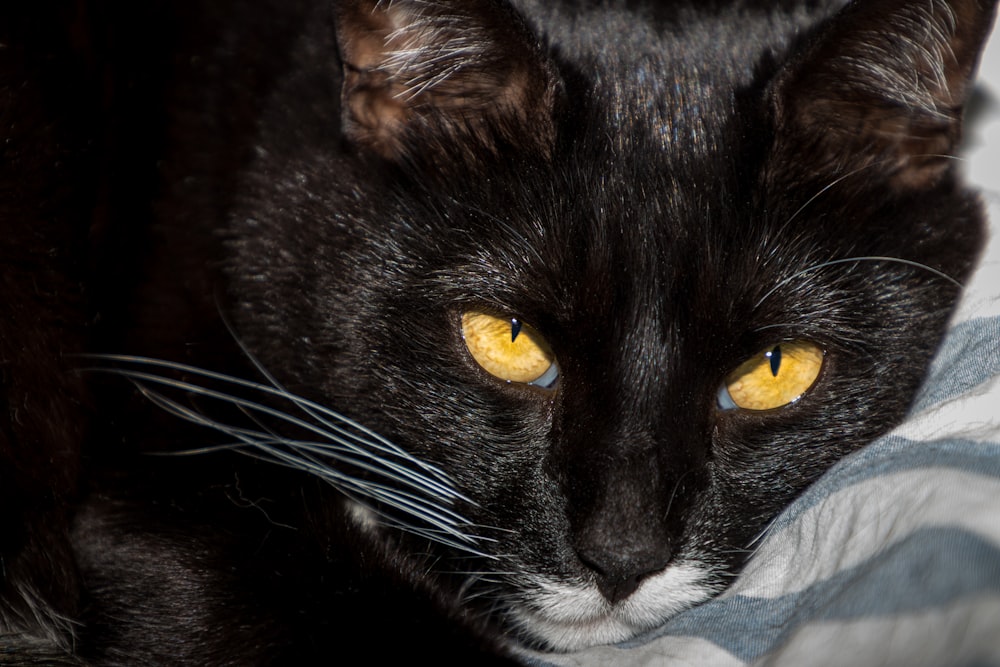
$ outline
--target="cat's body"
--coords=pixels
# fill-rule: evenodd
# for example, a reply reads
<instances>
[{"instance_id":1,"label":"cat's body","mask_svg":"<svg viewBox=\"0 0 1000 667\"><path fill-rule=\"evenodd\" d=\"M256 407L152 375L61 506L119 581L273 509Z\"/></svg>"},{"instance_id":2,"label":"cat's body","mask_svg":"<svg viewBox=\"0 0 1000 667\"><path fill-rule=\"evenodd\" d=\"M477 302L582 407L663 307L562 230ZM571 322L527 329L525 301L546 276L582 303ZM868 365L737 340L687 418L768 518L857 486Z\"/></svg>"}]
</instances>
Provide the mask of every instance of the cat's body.
<instances>
[{"instance_id":1,"label":"cat's body","mask_svg":"<svg viewBox=\"0 0 1000 667\"><path fill-rule=\"evenodd\" d=\"M863 2L837 16L840 3L602 3L234 2L170 3L85 16L110 97L103 102L109 128L94 137L104 158L88 296L101 320L91 328L89 350L166 360L87 358L97 414L83 444L87 472L75 513L71 539L80 597L58 592L50 608L76 620L74 652L92 662L281 663L330 659L349 646L396 659L435 651L444 662L516 641L563 650L630 637L723 590L773 516L830 465L900 420L932 354L983 233L978 202L960 184L952 160L967 85L992 14L992 2ZM480 359L468 314L509 319L512 346L523 321L553 361L543 376L509 383ZM818 351L815 378L770 410L742 408L732 372L766 349L775 379L799 344ZM35 649L28 631L7 643L20 659Z\"/></svg>"}]
</instances>

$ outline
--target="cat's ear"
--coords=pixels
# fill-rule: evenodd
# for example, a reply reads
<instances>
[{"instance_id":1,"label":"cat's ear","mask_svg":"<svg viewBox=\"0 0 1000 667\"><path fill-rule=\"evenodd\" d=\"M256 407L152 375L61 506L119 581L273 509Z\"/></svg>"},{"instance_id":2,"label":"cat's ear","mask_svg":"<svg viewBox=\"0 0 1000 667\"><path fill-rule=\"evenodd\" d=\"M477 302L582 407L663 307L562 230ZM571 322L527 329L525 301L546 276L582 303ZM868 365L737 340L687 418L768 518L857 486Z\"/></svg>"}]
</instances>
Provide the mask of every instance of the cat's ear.
<instances>
[{"instance_id":1,"label":"cat's ear","mask_svg":"<svg viewBox=\"0 0 1000 667\"><path fill-rule=\"evenodd\" d=\"M891 183L899 189L922 188L934 184L943 172L960 139L963 110L982 47L992 25L997 0L854 0L798 59L790 63L774 82L771 98L776 116L778 141L790 158L827 174L846 173L878 164L878 173L889 174Z\"/></svg>"},{"instance_id":2,"label":"cat's ear","mask_svg":"<svg viewBox=\"0 0 1000 667\"><path fill-rule=\"evenodd\" d=\"M555 139L554 114L560 87L557 71L522 18L504 3L494 0L454 0L431 3L424 0L342 0L335 4L335 20L344 73L341 121L345 137L363 150L370 150L390 160L406 160L416 153L472 156L495 150L500 142L548 155Z\"/></svg>"}]
</instances>

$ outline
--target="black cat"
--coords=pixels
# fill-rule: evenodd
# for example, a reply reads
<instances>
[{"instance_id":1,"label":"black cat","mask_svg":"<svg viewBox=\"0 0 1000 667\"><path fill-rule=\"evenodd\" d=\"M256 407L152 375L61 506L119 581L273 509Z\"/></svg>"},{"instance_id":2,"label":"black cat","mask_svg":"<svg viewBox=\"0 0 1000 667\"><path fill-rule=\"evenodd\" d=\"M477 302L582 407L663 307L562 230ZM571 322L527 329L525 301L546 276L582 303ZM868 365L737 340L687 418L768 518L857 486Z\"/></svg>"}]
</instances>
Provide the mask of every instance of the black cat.
<instances>
[{"instance_id":1,"label":"black cat","mask_svg":"<svg viewBox=\"0 0 1000 667\"><path fill-rule=\"evenodd\" d=\"M228 0L115 7L78 2L52 73L22 75L63 99L79 86L92 126L53 112L79 162L96 170L65 180L93 215L69 226L86 267L79 330L61 349L102 354L75 358L95 405L84 436L75 422L56 443L81 442L83 474L62 465L46 479L64 489L50 512L72 518L68 555L54 561L69 583L55 591L42 591L37 572L5 585L8 609L38 591L33 607L73 625L1 619L0 661L48 657L102 664L297 664L353 655L401 660L426 653L447 664L524 645L561 651L630 637L725 589L772 518L830 465L898 423L920 381L983 236L979 201L961 183L954 159L965 98L996 4L986 0L823 2L593 2ZM9 456L15 445L0 444L12 475L44 467ZM39 563L23 542L4 547L5 558ZM74 79L74 49L88 54L91 70ZM32 535L35 514L5 520ZM24 221L11 247L20 252L28 237ZM2 332L46 340L5 322ZM24 43L22 51L42 62L42 48Z\"/></svg>"}]
</instances>

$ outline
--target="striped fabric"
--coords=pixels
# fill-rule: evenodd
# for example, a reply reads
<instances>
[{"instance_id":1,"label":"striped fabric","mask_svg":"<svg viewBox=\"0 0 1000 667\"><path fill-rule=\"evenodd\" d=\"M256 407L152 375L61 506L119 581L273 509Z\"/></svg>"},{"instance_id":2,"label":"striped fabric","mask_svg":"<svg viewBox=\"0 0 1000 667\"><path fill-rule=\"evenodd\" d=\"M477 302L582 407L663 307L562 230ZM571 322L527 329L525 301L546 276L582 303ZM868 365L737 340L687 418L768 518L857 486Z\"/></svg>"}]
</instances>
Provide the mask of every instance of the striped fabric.
<instances>
[{"instance_id":1,"label":"striped fabric","mask_svg":"<svg viewBox=\"0 0 1000 667\"><path fill-rule=\"evenodd\" d=\"M992 108L973 125L973 146L967 172L986 192L994 237L960 304L952 326L908 420L899 428L833 468L778 518L743 574L723 596L679 615L664 626L629 643L568 654L536 656L529 661L541 665L767 665L797 667L813 665L1000 666L1000 223L1000 38L995 40L982 65Z\"/></svg>"}]
</instances>

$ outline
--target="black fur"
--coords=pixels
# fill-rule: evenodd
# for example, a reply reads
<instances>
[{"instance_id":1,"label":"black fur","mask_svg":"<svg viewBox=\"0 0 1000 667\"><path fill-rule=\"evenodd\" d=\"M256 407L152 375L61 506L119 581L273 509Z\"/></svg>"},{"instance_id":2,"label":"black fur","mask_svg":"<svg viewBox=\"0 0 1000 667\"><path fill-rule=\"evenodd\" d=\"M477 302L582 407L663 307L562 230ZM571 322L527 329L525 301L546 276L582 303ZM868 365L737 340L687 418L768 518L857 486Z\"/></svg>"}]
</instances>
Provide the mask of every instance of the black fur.
<instances>
[{"instance_id":1,"label":"black fur","mask_svg":"<svg viewBox=\"0 0 1000 667\"><path fill-rule=\"evenodd\" d=\"M1 423L0 466L3 505L28 509L3 516L0 663L57 660L70 664L292 664L326 661L353 653L401 661L425 653L444 663L505 657L516 643L561 650L628 637L724 589L771 518L831 465L899 422L912 398L982 239L979 200L962 185L954 160L965 99L995 3L983 0L826 2L592 2L228 0L137 4L65 3L62 21L43 22L40 10L10 9L0 59L7 145L3 170L1 212L15 222L3 245L7 316L0 325L7 420ZM553 389L498 382L474 362L461 339L460 317L473 308L527 321L550 342L561 374ZM761 349L798 338L825 350L823 373L804 398L774 411L722 410L716 398L727 373ZM333 444L335 424L361 451ZM81 352L143 357L73 356L73 374L61 356Z\"/></svg>"}]
</instances>

